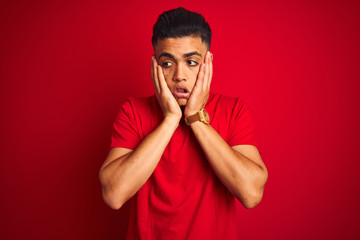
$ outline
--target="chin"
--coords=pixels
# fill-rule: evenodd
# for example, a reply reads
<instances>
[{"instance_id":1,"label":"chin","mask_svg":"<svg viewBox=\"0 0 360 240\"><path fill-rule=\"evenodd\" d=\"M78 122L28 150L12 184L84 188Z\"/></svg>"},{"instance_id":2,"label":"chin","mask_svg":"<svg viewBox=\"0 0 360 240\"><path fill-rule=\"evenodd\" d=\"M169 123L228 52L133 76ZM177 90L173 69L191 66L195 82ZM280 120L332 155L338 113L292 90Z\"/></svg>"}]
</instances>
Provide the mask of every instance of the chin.
<instances>
[{"instance_id":1,"label":"chin","mask_svg":"<svg viewBox=\"0 0 360 240\"><path fill-rule=\"evenodd\" d=\"M185 106L187 102L187 99L177 99L177 101L180 107L181 106Z\"/></svg>"}]
</instances>

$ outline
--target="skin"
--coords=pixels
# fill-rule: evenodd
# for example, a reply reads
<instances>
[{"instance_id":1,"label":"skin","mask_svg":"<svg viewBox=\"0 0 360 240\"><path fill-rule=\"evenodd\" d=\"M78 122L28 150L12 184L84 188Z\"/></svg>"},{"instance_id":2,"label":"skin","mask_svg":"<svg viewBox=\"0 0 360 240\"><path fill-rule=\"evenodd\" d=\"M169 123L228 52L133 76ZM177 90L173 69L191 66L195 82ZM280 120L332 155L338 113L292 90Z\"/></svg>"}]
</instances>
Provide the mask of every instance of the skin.
<instances>
[{"instance_id":1,"label":"skin","mask_svg":"<svg viewBox=\"0 0 360 240\"><path fill-rule=\"evenodd\" d=\"M158 81L162 81L162 75L164 76L167 86L172 94L177 86L183 86L187 88L191 94L190 99L176 98L175 99L179 105L186 106L184 114L187 116L195 113L205 105L209 94L210 86L212 75L212 55L207 50L207 45L202 42L200 37L185 37L181 38L172 38L160 40L158 42L154 49L156 54L152 60L153 82L156 90ZM206 56L208 56L208 65L205 64ZM204 84L204 80L209 80L206 86ZM170 96L166 96L166 100L170 99L172 100ZM178 111L174 111L179 117L180 113ZM199 86L195 89L195 83ZM201 91L203 86L205 91ZM174 103L174 108L177 107ZM165 102L161 100L160 103ZM208 74L208 76L203 75Z\"/></svg>"},{"instance_id":2,"label":"skin","mask_svg":"<svg viewBox=\"0 0 360 240\"><path fill-rule=\"evenodd\" d=\"M182 117L181 105L185 106L184 116L193 115L205 106L208 99L213 72L212 55L208 50L207 46L202 42L200 37L182 37L180 38L171 38L159 40L154 49L156 54L152 57L151 72L156 96L164 115L163 120L158 127L145 138L135 150L123 148L112 148L100 170L99 174L102 185L103 198L108 205L114 209L118 209L139 190L152 174ZM253 208L261 201L265 184L268 176L267 170L256 147L249 145L241 145L230 147L211 126L198 121L191 124L190 127L199 143L214 171L225 186L246 208ZM187 89L191 94L188 98L178 97L174 93L179 86Z\"/></svg>"}]
</instances>

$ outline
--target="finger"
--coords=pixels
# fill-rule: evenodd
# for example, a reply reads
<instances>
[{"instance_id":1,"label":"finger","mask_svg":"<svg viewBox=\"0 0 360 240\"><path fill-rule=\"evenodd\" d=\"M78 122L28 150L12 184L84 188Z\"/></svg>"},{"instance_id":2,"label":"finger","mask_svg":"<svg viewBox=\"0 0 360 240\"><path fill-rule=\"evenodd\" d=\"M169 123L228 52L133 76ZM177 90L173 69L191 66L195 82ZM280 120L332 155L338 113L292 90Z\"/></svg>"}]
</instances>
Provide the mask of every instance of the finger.
<instances>
[{"instance_id":1,"label":"finger","mask_svg":"<svg viewBox=\"0 0 360 240\"><path fill-rule=\"evenodd\" d=\"M203 87L204 90L208 87L210 79L210 52L207 52L205 62L206 64L205 73Z\"/></svg>"},{"instance_id":2,"label":"finger","mask_svg":"<svg viewBox=\"0 0 360 240\"><path fill-rule=\"evenodd\" d=\"M154 69L154 56L152 56L151 61L151 76L154 87L155 87L154 74L155 70Z\"/></svg>"},{"instance_id":3,"label":"finger","mask_svg":"<svg viewBox=\"0 0 360 240\"><path fill-rule=\"evenodd\" d=\"M157 66L157 62L155 57L153 55L152 60L152 78L154 87L157 94L160 93L160 89L158 77Z\"/></svg>"},{"instance_id":4,"label":"finger","mask_svg":"<svg viewBox=\"0 0 360 240\"><path fill-rule=\"evenodd\" d=\"M205 70L206 66L206 58L207 54L205 54L204 63L201 64L200 67L199 71L195 85L196 86L200 87L200 85L201 87L204 80L206 69Z\"/></svg>"},{"instance_id":5,"label":"finger","mask_svg":"<svg viewBox=\"0 0 360 240\"><path fill-rule=\"evenodd\" d=\"M210 58L210 62L209 66L210 70L210 78L208 82L208 87L210 90L210 85L212 81L213 73L213 55L211 52Z\"/></svg>"},{"instance_id":6,"label":"finger","mask_svg":"<svg viewBox=\"0 0 360 240\"><path fill-rule=\"evenodd\" d=\"M166 91L164 90L168 89L168 87L166 83L162 68L160 67L162 66L157 66L158 78L161 92L162 91Z\"/></svg>"},{"instance_id":7,"label":"finger","mask_svg":"<svg viewBox=\"0 0 360 240\"><path fill-rule=\"evenodd\" d=\"M194 89L196 87L200 88L198 87L201 87L204 80L205 72L205 67L206 67L205 63L202 63L200 66L200 68L196 82Z\"/></svg>"},{"instance_id":8,"label":"finger","mask_svg":"<svg viewBox=\"0 0 360 240\"><path fill-rule=\"evenodd\" d=\"M153 81L154 77L154 71L153 66L154 62L153 64L154 58L154 56L152 56L151 59L151 77L154 84L154 79Z\"/></svg>"}]
</instances>

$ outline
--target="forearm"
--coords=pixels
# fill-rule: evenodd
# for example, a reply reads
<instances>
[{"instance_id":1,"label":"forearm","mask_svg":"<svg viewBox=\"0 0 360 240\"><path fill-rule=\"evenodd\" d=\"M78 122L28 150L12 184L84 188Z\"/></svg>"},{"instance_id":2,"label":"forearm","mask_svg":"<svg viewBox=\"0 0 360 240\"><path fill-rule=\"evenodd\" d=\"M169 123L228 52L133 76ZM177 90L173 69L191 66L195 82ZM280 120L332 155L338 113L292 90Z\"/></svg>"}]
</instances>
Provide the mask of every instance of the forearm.
<instances>
[{"instance_id":1,"label":"forearm","mask_svg":"<svg viewBox=\"0 0 360 240\"><path fill-rule=\"evenodd\" d=\"M261 200L265 183L267 179L267 172L266 167L258 164L237 151L230 147L212 127L201 122L196 122L190 125L193 132L204 152L215 173L231 193L240 200L245 207L250 208L255 206Z\"/></svg>"},{"instance_id":2,"label":"forearm","mask_svg":"<svg viewBox=\"0 0 360 240\"><path fill-rule=\"evenodd\" d=\"M100 173L100 176L103 187L103 193L105 201L114 208L118 209L139 190L152 174L158 163L165 149L178 125L178 122L167 119L164 119L160 125L144 139L136 149L113 161L103 168Z\"/></svg>"}]
</instances>

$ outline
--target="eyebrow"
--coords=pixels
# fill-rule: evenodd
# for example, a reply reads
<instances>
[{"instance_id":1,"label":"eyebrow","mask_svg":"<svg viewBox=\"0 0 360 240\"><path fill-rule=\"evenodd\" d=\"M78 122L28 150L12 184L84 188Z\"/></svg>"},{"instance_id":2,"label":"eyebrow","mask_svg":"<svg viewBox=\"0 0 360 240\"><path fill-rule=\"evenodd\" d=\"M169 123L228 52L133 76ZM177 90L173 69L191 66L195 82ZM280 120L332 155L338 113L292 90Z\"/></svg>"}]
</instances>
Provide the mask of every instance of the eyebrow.
<instances>
[{"instance_id":1,"label":"eyebrow","mask_svg":"<svg viewBox=\"0 0 360 240\"><path fill-rule=\"evenodd\" d=\"M183 55L185 59L186 58L194 55L197 55L201 57L202 55L199 53L195 51L191 52L190 52Z\"/></svg>"},{"instance_id":2,"label":"eyebrow","mask_svg":"<svg viewBox=\"0 0 360 240\"><path fill-rule=\"evenodd\" d=\"M162 57L166 57L170 58L175 59L174 55L171 54L167 52L164 52L159 55L159 60ZM202 55L196 51L192 51L194 52L190 52L183 55L184 58L191 57L189 56L197 55L201 57Z\"/></svg>"}]
</instances>

